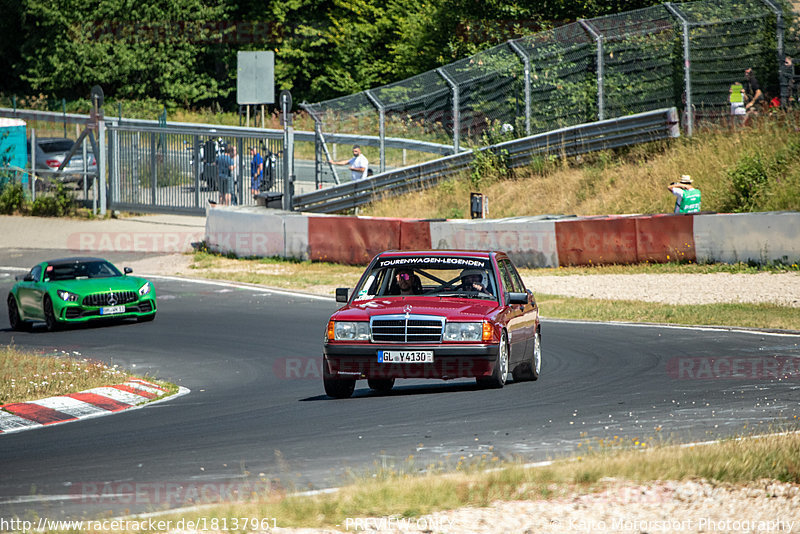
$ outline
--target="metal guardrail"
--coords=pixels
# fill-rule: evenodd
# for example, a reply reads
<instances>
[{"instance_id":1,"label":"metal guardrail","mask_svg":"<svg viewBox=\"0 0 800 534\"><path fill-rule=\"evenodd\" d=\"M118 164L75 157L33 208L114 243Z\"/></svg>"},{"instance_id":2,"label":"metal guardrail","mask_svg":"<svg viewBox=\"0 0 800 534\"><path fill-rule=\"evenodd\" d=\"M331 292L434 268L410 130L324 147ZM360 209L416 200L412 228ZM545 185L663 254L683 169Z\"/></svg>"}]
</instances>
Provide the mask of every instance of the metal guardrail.
<instances>
[{"instance_id":1,"label":"metal guardrail","mask_svg":"<svg viewBox=\"0 0 800 534\"><path fill-rule=\"evenodd\" d=\"M243 127L179 122L168 122L167 128L178 128L181 132L196 131L200 135L208 136L213 135L223 136L230 135L250 135L255 129L270 136L270 134L283 136L283 129L259 129ZM33 121L64 122L82 124L88 124L90 120L89 115L69 114L55 112L24 110L8 108L0 108L0 117L15 118ZM386 137L386 147L400 149L404 149L444 155L453 153L453 145L448 145L402 138ZM327 134L329 142L344 144L355 144L374 147L380 147L380 136L344 134ZM156 127L160 124L155 120L131 119L112 117L106 116L105 121L123 130L138 127ZM315 142L315 133L311 131L294 131L295 142Z\"/></svg>"},{"instance_id":2,"label":"metal guardrail","mask_svg":"<svg viewBox=\"0 0 800 534\"><path fill-rule=\"evenodd\" d=\"M481 148L476 150L503 154L511 168L527 165L534 157L552 154L566 156L573 156L599 150L616 148L680 136L677 108L671 107L618 118L574 126ZM325 213L333 213L357 207L370 202L380 196L392 196L432 185L441 180L468 169L474 158L474 151L444 157L439 159L375 175L368 178L293 197L295 210Z\"/></svg>"},{"instance_id":3,"label":"metal guardrail","mask_svg":"<svg viewBox=\"0 0 800 534\"><path fill-rule=\"evenodd\" d=\"M63 122L74 124L81 124L85 125L89 123L90 119L89 115L69 114L58 112L53 112L30 110L24 110L9 108L0 108L0 117L11 118L16 118L28 121Z\"/></svg>"}]
</instances>

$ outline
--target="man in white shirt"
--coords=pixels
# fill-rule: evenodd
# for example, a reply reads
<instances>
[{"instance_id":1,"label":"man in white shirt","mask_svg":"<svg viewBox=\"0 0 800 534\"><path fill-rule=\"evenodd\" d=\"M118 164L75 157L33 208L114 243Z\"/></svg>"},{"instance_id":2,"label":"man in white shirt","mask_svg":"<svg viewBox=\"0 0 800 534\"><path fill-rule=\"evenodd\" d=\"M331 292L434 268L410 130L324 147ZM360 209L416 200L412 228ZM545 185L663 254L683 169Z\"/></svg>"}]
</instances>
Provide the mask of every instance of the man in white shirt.
<instances>
[{"instance_id":1,"label":"man in white shirt","mask_svg":"<svg viewBox=\"0 0 800 534\"><path fill-rule=\"evenodd\" d=\"M351 172L351 177L353 181L366 178L368 174L368 160L361 152L359 145L353 145L353 158L347 160L333 161L329 162L336 165L348 165Z\"/></svg>"}]
</instances>

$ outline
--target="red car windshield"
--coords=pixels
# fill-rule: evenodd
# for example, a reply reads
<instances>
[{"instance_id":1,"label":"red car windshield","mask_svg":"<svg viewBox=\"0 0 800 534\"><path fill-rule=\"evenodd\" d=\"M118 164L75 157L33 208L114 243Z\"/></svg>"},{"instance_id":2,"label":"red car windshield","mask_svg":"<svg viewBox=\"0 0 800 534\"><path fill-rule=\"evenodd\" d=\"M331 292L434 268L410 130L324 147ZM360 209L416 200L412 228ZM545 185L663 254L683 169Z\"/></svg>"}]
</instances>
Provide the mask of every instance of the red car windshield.
<instances>
[{"instance_id":1,"label":"red car windshield","mask_svg":"<svg viewBox=\"0 0 800 534\"><path fill-rule=\"evenodd\" d=\"M482 299L497 300L497 286L489 258L473 258L453 256L432 256L390 257L380 258L355 290L356 300L364 300L376 297L417 295L441 297L478 298Z\"/></svg>"}]
</instances>

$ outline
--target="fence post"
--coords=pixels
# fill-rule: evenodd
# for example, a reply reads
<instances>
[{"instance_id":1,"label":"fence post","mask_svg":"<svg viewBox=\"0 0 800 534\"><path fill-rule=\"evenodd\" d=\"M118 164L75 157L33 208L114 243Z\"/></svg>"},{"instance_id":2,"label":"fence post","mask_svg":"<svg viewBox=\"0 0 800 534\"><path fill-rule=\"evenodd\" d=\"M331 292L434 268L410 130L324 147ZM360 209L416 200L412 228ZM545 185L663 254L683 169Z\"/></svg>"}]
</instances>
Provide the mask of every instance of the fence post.
<instances>
[{"instance_id":1,"label":"fence post","mask_svg":"<svg viewBox=\"0 0 800 534\"><path fill-rule=\"evenodd\" d=\"M110 197L112 206L115 201L115 186L118 182L118 174L117 161L115 156L118 144L117 130L110 128L108 134L109 137L107 150L108 152L108 171L110 190ZM99 178L96 174L92 184L93 196L93 207L92 211L96 216L97 210L97 204L96 185ZM83 144L84 172L87 168L87 160L88 152L86 146L86 140L84 139ZM86 179L88 175L84 174L84 193L85 199L88 198L88 188ZM116 125L112 121L112 127Z\"/></svg>"},{"instance_id":2,"label":"fence post","mask_svg":"<svg viewBox=\"0 0 800 534\"><path fill-rule=\"evenodd\" d=\"M101 116L98 122L98 144L97 179L99 183L100 211L100 216L105 217L107 210L107 195L106 178L107 156L106 131L105 119Z\"/></svg>"},{"instance_id":3,"label":"fence post","mask_svg":"<svg viewBox=\"0 0 800 534\"><path fill-rule=\"evenodd\" d=\"M508 43L512 50L519 56L523 63L524 71L525 111L525 127L526 135L528 136L532 135L531 128L531 89L530 66L530 58L524 49L515 41L509 39Z\"/></svg>"},{"instance_id":4,"label":"fence post","mask_svg":"<svg viewBox=\"0 0 800 534\"><path fill-rule=\"evenodd\" d=\"M694 118L691 85L690 58L689 21L678 7L669 2L664 4L668 11L682 23L683 39L684 65L685 91L685 109L686 121L685 125L686 131L686 135L690 138L693 134L693 126Z\"/></svg>"},{"instance_id":5,"label":"fence post","mask_svg":"<svg viewBox=\"0 0 800 534\"><path fill-rule=\"evenodd\" d=\"M379 129L380 157L379 172L382 173L385 171L385 108L373 94L370 90L366 90L365 94L370 101L376 108L379 114Z\"/></svg>"},{"instance_id":6,"label":"fence post","mask_svg":"<svg viewBox=\"0 0 800 534\"><path fill-rule=\"evenodd\" d=\"M578 21L582 27L595 39L597 51L596 55L597 71L597 92L598 114L598 120L605 120L605 114L604 78L604 42L603 35L597 31L590 21L582 19Z\"/></svg>"},{"instance_id":7,"label":"fence post","mask_svg":"<svg viewBox=\"0 0 800 534\"><path fill-rule=\"evenodd\" d=\"M784 73L786 72L784 50L784 34L785 30L782 9L771 0L762 0L776 16L776 36L778 68L778 74L780 90L780 96L781 104L785 106L788 102L788 81Z\"/></svg>"},{"instance_id":8,"label":"fence post","mask_svg":"<svg viewBox=\"0 0 800 534\"><path fill-rule=\"evenodd\" d=\"M321 187L322 164L321 157L324 153L327 162L334 160L329 153L324 136L322 132L322 119L312 110L310 105L303 103L299 105L313 118L315 125L315 188L318 189ZM336 185L341 183L339 179L338 174L333 164L328 164L331 171Z\"/></svg>"},{"instance_id":9,"label":"fence post","mask_svg":"<svg viewBox=\"0 0 800 534\"><path fill-rule=\"evenodd\" d=\"M460 110L459 91L458 84L441 67L436 69L437 74L439 74L450 87L452 91L453 99L453 136L454 154L458 154L460 151Z\"/></svg>"},{"instance_id":10,"label":"fence post","mask_svg":"<svg viewBox=\"0 0 800 534\"><path fill-rule=\"evenodd\" d=\"M200 208L200 180L201 176L200 169L200 139L199 135L194 135L192 143L192 160L194 163L193 173L194 177L194 195L195 207Z\"/></svg>"},{"instance_id":11,"label":"fence post","mask_svg":"<svg viewBox=\"0 0 800 534\"><path fill-rule=\"evenodd\" d=\"M35 151L36 143L36 130L34 127L31 131L30 151L31 167L31 172L29 176L29 180L31 188L31 202L34 202L36 198L35 190L36 174L36 149Z\"/></svg>"},{"instance_id":12,"label":"fence post","mask_svg":"<svg viewBox=\"0 0 800 534\"><path fill-rule=\"evenodd\" d=\"M152 205L156 205L157 201L157 148L156 133L151 131L150 140L151 138L150 149L150 165L151 199Z\"/></svg>"}]
</instances>

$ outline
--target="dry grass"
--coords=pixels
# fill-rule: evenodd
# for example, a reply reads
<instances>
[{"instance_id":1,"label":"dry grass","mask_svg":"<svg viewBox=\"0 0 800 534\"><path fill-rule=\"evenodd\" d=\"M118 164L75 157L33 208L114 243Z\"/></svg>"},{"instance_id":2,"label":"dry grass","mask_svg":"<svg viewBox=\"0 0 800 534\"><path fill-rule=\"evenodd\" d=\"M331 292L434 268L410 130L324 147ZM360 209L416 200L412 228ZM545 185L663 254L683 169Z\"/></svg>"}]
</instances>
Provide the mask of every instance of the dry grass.
<instances>
[{"instance_id":1,"label":"dry grass","mask_svg":"<svg viewBox=\"0 0 800 534\"><path fill-rule=\"evenodd\" d=\"M497 500L525 500L548 499L603 490L608 482L623 480L643 482L667 480L705 479L720 483L742 484L759 480L773 480L800 484L800 433L790 433L756 438L733 439L714 444L686 447L660 443L657 437L648 438L615 436L609 440L586 439L579 448L583 453L554 461L550 466L530 468L518 463L501 463L491 454L474 463L466 464L461 460L454 466L433 465L420 469L411 456L401 465L378 469L370 474L359 477L336 493L311 496L293 496L280 491L254 497L254 501L220 505L200 511L198 516L224 518L249 517L278 517L280 527L299 526L313 528L341 526L347 517L418 517L425 514L468 506L486 506Z\"/></svg>"},{"instance_id":2,"label":"dry grass","mask_svg":"<svg viewBox=\"0 0 800 534\"><path fill-rule=\"evenodd\" d=\"M378 201L360 210L364 215L427 218L463 218L469 216L469 193L473 191L488 194L490 218L547 214L593 215L672 212L675 198L665 187L683 174L690 174L703 195L703 211L728 212L732 186L728 171L735 167L740 157L746 154L758 154L768 161L800 139L798 114L777 117L766 117L753 127L732 129L724 128L700 132L694 137L641 145L613 152L607 151L565 160L538 161L533 165L516 171L510 179L487 175L472 178L467 174L424 191ZM758 207L759 211L800 209L800 162L795 158L764 191Z\"/></svg>"},{"instance_id":3,"label":"dry grass","mask_svg":"<svg viewBox=\"0 0 800 534\"><path fill-rule=\"evenodd\" d=\"M102 362L83 358L76 352L68 353L64 352L47 355L40 355L21 352L12 347L0 348L0 405L32 400L82 391L87 389L121 383L130 378L129 374L114 365L109 365Z\"/></svg>"}]
</instances>

